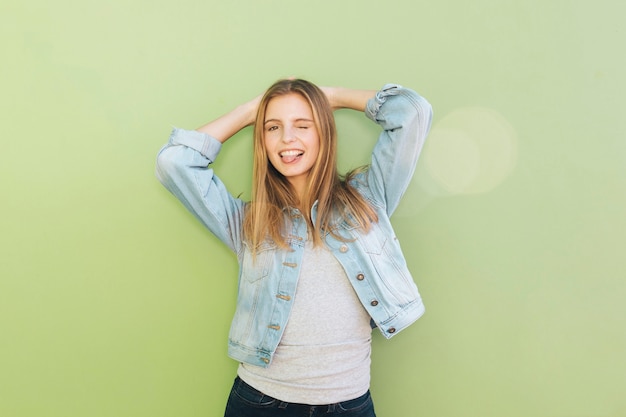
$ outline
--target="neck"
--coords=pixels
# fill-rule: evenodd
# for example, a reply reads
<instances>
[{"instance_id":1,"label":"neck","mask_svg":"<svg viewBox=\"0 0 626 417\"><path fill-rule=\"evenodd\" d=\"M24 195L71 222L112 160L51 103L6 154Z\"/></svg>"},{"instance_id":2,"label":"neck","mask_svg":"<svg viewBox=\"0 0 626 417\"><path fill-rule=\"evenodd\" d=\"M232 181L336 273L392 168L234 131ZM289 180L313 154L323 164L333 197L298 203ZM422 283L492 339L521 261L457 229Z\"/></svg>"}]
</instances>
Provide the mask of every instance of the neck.
<instances>
[{"instance_id":1,"label":"neck","mask_svg":"<svg viewBox=\"0 0 626 417\"><path fill-rule=\"evenodd\" d=\"M304 179L300 180L294 180L290 181L291 184L294 190L297 197L298 204L298 208L301 210L303 209L302 204L306 199L305 198L306 193L305 195L306 184Z\"/></svg>"}]
</instances>

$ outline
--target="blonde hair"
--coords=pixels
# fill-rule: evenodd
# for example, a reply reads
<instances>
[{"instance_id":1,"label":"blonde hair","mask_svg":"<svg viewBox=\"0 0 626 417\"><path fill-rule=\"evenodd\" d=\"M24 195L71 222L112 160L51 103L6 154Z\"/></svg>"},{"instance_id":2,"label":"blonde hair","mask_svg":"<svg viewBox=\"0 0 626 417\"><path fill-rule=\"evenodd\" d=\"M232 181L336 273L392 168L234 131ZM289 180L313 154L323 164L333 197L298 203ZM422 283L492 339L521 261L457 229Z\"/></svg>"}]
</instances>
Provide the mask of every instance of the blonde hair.
<instances>
[{"instance_id":1,"label":"blonde hair","mask_svg":"<svg viewBox=\"0 0 626 417\"><path fill-rule=\"evenodd\" d=\"M284 249L288 248L285 224L289 217L284 209L299 208L308 226L316 246L322 244L321 233L328 233L341 240L346 240L338 235L334 225L341 220L366 232L370 229L371 223L378 221L376 212L350 183L357 171L351 171L343 177L337 173L337 133L332 109L326 96L320 88L310 82L299 79L287 79L276 81L265 93L259 105L254 128L254 145L252 199L246 210L244 221L244 238L254 253L263 242L269 238ZM303 97L310 105L319 137L319 154L308 175L305 191L301 201L288 180L274 168L269 160L264 143L264 121L268 104L273 98L294 93ZM318 201L315 225L312 220L310 210L315 201Z\"/></svg>"}]
</instances>

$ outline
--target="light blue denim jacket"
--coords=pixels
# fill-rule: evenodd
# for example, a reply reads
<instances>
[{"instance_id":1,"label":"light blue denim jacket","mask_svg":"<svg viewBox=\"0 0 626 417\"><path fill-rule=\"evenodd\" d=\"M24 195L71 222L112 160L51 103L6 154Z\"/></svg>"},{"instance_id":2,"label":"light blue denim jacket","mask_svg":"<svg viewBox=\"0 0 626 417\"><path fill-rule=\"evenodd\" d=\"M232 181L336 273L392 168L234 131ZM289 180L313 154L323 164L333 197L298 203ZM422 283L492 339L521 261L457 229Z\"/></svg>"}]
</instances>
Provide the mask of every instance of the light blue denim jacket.
<instances>
[{"instance_id":1,"label":"light blue denim jacket","mask_svg":"<svg viewBox=\"0 0 626 417\"><path fill-rule=\"evenodd\" d=\"M167 144L159 152L156 171L158 179L218 238L236 253L239 263L239 287L236 309L229 333L229 356L238 361L264 367L270 364L288 320L294 299L308 227L297 209L285 208L286 222L291 230L286 238L291 250L285 252L269 241L263 245L253 265L251 252L242 238L243 219L246 202L232 196L210 167L220 151L221 143L208 135L195 131L174 129ZM375 209L379 220L366 235L344 223L338 231L347 241L340 241L327 234L324 240L344 269L362 304L372 318L372 322L386 338L390 338L418 319L424 312L424 306L417 288L409 271L389 218L397 206L409 183L431 123L432 111L430 104L415 92L397 85L388 84L367 102L365 114L383 128L374 148L370 168L357 176L352 184ZM316 217L316 204L311 213L314 222Z\"/></svg>"}]
</instances>

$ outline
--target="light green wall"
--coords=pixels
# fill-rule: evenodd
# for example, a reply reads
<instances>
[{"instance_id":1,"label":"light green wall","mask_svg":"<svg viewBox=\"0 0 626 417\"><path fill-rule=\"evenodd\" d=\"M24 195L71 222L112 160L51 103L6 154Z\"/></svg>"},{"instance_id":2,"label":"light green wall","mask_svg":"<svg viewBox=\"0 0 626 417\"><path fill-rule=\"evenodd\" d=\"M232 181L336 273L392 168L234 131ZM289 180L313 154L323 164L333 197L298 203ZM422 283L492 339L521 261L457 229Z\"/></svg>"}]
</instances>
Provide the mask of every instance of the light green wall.
<instances>
[{"instance_id":1,"label":"light green wall","mask_svg":"<svg viewBox=\"0 0 626 417\"><path fill-rule=\"evenodd\" d=\"M421 321L389 342L374 337L372 389L380 417L626 417L626 256L626 121L623 1L414 1L147 1L7 0L0 5L0 108L2 145L0 149L0 416L13 417L171 417L221 416L236 364L226 357L226 336L234 305L236 265L234 257L190 216L154 179L154 157L173 125L193 128L264 89L279 77L297 75L324 85L377 88L390 80L414 87L435 105L434 125L415 178L393 221L428 308ZM339 112L342 168L365 163L376 131L363 117ZM227 144L216 167L234 194L249 196L249 129Z\"/></svg>"}]
</instances>

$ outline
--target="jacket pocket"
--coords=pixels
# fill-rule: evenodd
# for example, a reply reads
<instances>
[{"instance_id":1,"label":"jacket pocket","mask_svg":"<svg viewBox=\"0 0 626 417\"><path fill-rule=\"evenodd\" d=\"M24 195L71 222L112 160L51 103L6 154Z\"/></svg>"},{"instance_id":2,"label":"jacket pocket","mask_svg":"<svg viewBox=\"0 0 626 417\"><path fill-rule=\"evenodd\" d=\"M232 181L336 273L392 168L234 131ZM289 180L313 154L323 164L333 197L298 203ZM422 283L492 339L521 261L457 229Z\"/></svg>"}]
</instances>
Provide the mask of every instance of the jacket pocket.
<instances>
[{"instance_id":1,"label":"jacket pocket","mask_svg":"<svg viewBox=\"0 0 626 417\"><path fill-rule=\"evenodd\" d=\"M389 238L394 236L388 236L380 229L374 226L367 235L359 235L358 240L363 248L364 252L370 255L379 255L383 254L386 245Z\"/></svg>"},{"instance_id":2,"label":"jacket pocket","mask_svg":"<svg viewBox=\"0 0 626 417\"><path fill-rule=\"evenodd\" d=\"M368 235L368 239L363 239L361 242L365 251L368 255L371 263L377 274L381 288L385 289L388 301L397 306L402 306L414 301L418 293L416 286L407 267L406 262L399 245L398 241L394 235L387 236L382 233L376 233L380 236L372 236Z\"/></svg>"},{"instance_id":3,"label":"jacket pocket","mask_svg":"<svg viewBox=\"0 0 626 417\"><path fill-rule=\"evenodd\" d=\"M250 282L254 282L267 276L268 276L272 268L272 262L276 253L277 245L268 241L261 244L255 256L253 254L247 243L244 243L245 247L244 251L242 271L242 278Z\"/></svg>"}]
</instances>

